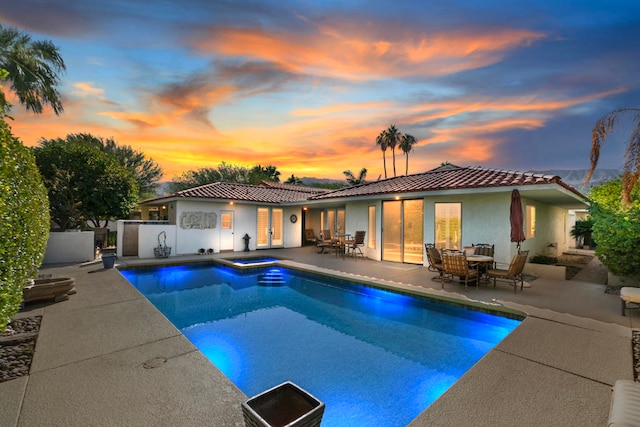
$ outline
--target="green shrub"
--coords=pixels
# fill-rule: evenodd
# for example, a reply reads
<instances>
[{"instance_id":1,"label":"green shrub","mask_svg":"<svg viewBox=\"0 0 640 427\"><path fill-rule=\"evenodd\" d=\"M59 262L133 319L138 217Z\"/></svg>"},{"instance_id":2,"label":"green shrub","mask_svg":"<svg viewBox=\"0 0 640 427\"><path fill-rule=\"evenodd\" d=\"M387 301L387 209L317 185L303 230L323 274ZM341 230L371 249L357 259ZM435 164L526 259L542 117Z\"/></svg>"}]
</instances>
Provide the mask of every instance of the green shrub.
<instances>
[{"instance_id":1,"label":"green shrub","mask_svg":"<svg viewBox=\"0 0 640 427\"><path fill-rule=\"evenodd\" d=\"M592 188L589 195L592 201L590 208L590 217L593 221L593 239L597 244L595 251L596 255L612 274L623 277L636 277L640 271L640 252L638 248L640 244L640 187L636 186L631 193L629 206L623 206L621 202L622 184L621 179L616 179Z\"/></svg>"},{"instance_id":2,"label":"green shrub","mask_svg":"<svg viewBox=\"0 0 640 427\"><path fill-rule=\"evenodd\" d=\"M32 153L16 138L12 135L10 128L4 120L0 119L0 331L3 331L13 315L19 310L22 299L22 291L27 279L34 276L42 261L46 247L49 231L49 206L46 189L43 184Z\"/></svg>"},{"instance_id":3,"label":"green shrub","mask_svg":"<svg viewBox=\"0 0 640 427\"><path fill-rule=\"evenodd\" d=\"M539 264L552 265L557 263L557 258L545 255L535 255L530 258L528 262L531 263Z\"/></svg>"}]
</instances>

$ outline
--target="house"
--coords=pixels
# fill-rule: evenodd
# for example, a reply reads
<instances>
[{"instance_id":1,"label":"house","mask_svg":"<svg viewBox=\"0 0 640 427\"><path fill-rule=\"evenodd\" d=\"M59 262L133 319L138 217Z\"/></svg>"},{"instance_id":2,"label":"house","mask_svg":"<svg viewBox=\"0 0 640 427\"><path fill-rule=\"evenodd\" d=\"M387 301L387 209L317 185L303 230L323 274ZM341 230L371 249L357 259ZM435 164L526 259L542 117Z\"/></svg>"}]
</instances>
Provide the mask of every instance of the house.
<instances>
[{"instance_id":1,"label":"house","mask_svg":"<svg viewBox=\"0 0 640 427\"><path fill-rule=\"evenodd\" d=\"M495 244L496 261L508 263L517 250L515 244L510 241L510 207L512 190L519 189L524 213L526 239L521 246L532 254L544 254L551 245L560 253L573 243L568 233L575 220L572 211L587 208L587 198L557 176L477 167L461 167L449 164L426 172L376 181L336 190L311 188L275 183L252 185L218 182L141 202L142 221L118 221L118 256L154 257L153 248L159 244L158 237L163 230L166 234L166 245L173 248L172 256L197 253L201 248L215 252L245 250L245 237L249 237L249 250L298 247L304 244L304 229L313 229L316 235L327 229L334 233L366 231L365 255L370 259L426 265L424 242L435 243L438 248L458 248L477 243ZM167 219L161 221L149 221L153 216Z\"/></svg>"}]
</instances>

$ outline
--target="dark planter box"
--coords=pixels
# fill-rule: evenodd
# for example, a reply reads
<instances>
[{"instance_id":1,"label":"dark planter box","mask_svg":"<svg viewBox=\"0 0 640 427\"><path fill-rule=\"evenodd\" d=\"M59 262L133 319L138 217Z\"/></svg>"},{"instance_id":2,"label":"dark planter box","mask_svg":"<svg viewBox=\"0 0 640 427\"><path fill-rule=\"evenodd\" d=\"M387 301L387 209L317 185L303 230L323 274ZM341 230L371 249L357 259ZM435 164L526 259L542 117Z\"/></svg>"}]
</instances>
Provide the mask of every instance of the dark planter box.
<instances>
[{"instance_id":1,"label":"dark planter box","mask_svg":"<svg viewBox=\"0 0 640 427\"><path fill-rule=\"evenodd\" d=\"M246 427L282 427L286 426L297 427L319 427L324 413L325 404L292 382L288 381L253 397L242 404L242 410Z\"/></svg>"}]
</instances>

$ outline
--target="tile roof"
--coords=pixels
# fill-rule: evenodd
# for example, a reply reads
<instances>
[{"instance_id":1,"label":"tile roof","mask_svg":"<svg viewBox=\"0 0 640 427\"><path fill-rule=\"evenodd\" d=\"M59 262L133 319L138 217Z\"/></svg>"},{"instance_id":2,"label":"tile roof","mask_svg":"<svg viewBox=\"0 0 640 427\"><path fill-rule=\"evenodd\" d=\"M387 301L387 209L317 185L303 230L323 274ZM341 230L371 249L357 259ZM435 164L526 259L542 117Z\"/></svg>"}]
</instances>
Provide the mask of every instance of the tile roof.
<instances>
[{"instance_id":1,"label":"tile roof","mask_svg":"<svg viewBox=\"0 0 640 427\"><path fill-rule=\"evenodd\" d=\"M227 200L243 201L265 203L278 203L295 202L308 200L310 196L328 191L329 190L307 187L300 187L286 184L266 185L264 182L258 185L255 185L221 182L212 183L180 191L174 194L148 200L144 202L152 202L172 198L222 199Z\"/></svg>"},{"instance_id":2,"label":"tile roof","mask_svg":"<svg viewBox=\"0 0 640 427\"><path fill-rule=\"evenodd\" d=\"M522 172L507 170L500 170L481 167L458 167L454 165L447 165L423 173L391 178L367 183L313 196L310 200L320 200L336 198L415 192L460 189L499 187L545 184L557 184L584 198L584 196L574 188L562 182L559 176L541 174L529 172Z\"/></svg>"},{"instance_id":3,"label":"tile roof","mask_svg":"<svg viewBox=\"0 0 640 427\"><path fill-rule=\"evenodd\" d=\"M522 186L529 185L556 184L585 199L584 195L569 185L562 182L559 176L535 173L493 169L481 167L460 167L453 165L447 165L422 173L385 179L336 190L331 190L278 183L264 182L257 185L218 182L180 191L174 194L147 200L144 203L176 198L209 199L217 199L276 204L342 198L400 193L423 192L443 190Z\"/></svg>"}]
</instances>

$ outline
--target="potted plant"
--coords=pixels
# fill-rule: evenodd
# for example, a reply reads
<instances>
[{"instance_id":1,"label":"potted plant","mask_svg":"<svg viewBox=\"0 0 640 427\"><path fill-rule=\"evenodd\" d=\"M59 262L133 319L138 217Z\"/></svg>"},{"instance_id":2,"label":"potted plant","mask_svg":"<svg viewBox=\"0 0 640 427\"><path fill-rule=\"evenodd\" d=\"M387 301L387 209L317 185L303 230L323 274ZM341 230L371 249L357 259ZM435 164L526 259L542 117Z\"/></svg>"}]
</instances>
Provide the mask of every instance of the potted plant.
<instances>
[{"instance_id":1,"label":"potted plant","mask_svg":"<svg viewBox=\"0 0 640 427\"><path fill-rule=\"evenodd\" d=\"M576 238L576 244L577 248L581 248L585 247L589 249L591 245L591 238L593 223L591 219L584 220L577 220L570 233L572 237Z\"/></svg>"}]
</instances>

